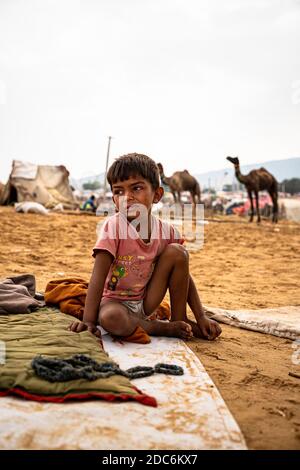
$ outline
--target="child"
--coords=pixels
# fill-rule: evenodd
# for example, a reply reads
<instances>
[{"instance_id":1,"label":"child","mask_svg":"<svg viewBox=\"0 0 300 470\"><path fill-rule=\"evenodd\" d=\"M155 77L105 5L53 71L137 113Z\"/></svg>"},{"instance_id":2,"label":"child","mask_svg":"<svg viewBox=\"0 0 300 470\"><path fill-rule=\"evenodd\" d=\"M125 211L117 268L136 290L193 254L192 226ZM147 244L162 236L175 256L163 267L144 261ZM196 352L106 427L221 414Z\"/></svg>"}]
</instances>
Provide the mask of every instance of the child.
<instances>
[{"instance_id":1,"label":"child","mask_svg":"<svg viewBox=\"0 0 300 470\"><path fill-rule=\"evenodd\" d=\"M188 339L194 336L211 340L216 338L222 333L219 324L205 316L194 281L189 273L189 259L187 250L182 246L183 240L171 225L154 217L151 213L153 203L158 203L164 194L160 184L158 167L154 161L145 155L137 154L130 154L117 158L106 175L112 191L117 213L106 220L102 228L101 234L93 250L95 262L87 294L83 318L82 322L74 321L70 326L71 331L78 332L88 329L92 333L100 335L96 325L101 325L108 332L117 336L130 336L139 325L150 335L170 336ZM166 293L169 288L171 304L171 322L147 319L158 308ZM187 302L193 312L196 322L188 319L186 312Z\"/></svg>"}]
</instances>

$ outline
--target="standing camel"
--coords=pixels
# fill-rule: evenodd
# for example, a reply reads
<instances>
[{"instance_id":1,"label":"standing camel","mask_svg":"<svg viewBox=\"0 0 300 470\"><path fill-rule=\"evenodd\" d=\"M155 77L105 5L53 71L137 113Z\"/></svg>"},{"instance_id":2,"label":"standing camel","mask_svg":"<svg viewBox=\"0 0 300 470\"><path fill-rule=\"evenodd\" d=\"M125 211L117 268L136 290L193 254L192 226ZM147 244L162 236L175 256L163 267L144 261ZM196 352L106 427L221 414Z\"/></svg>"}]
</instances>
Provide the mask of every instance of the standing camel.
<instances>
[{"instance_id":1,"label":"standing camel","mask_svg":"<svg viewBox=\"0 0 300 470\"><path fill-rule=\"evenodd\" d=\"M161 180L164 184L168 185L171 191L174 198L174 202L177 203L177 202L181 203L181 192L185 191L189 191L194 205L196 204L196 202L200 203L201 199L200 187L198 182L187 170L174 172L171 177L166 177L164 174L164 170L162 164L158 163L157 165L159 169ZM197 196L197 201L195 200Z\"/></svg>"},{"instance_id":2,"label":"standing camel","mask_svg":"<svg viewBox=\"0 0 300 470\"><path fill-rule=\"evenodd\" d=\"M228 156L227 160L234 164L235 170L235 175L238 181L246 186L251 206L251 211L249 223L253 221L254 212L252 191L254 192L256 203L257 219L257 223L260 223L261 220L259 206L259 191L263 190L267 190L272 200L273 204L273 217L272 221L277 224L278 220L278 185L277 181L274 176L270 173L263 167L259 169L250 171L247 175L242 175L240 168L239 159L236 157L232 157Z\"/></svg>"}]
</instances>

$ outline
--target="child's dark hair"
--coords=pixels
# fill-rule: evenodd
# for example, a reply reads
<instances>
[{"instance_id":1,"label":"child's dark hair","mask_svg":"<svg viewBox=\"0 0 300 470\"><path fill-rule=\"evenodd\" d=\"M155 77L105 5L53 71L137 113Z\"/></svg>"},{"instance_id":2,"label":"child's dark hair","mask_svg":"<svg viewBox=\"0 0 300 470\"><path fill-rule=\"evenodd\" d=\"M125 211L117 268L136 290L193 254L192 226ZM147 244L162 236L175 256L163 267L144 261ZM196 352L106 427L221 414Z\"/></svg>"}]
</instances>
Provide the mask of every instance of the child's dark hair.
<instances>
[{"instance_id":1,"label":"child's dark hair","mask_svg":"<svg viewBox=\"0 0 300 470\"><path fill-rule=\"evenodd\" d=\"M136 153L132 153L119 157L115 161L110 167L107 174L107 179L112 189L112 185L119 181L123 181L128 179L129 177L140 176L149 181L153 189L156 190L160 185L160 180L159 171L157 166L155 162L149 157L145 155Z\"/></svg>"}]
</instances>

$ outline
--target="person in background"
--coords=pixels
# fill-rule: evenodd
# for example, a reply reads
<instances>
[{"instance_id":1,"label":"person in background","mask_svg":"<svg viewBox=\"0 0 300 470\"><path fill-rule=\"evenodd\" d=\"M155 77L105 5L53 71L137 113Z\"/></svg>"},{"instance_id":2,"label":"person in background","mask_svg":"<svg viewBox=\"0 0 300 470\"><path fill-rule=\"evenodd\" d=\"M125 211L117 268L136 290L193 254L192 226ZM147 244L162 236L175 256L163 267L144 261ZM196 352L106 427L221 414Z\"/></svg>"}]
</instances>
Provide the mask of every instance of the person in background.
<instances>
[{"instance_id":1,"label":"person in background","mask_svg":"<svg viewBox=\"0 0 300 470\"><path fill-rule=\"evenodd\" d=\"M91 195L89 199L83 204L82 209L83 210L89 211L96 212L97 207L95 203L96 201L96 199L94 195Z\"/></svg>"}]
</instances>

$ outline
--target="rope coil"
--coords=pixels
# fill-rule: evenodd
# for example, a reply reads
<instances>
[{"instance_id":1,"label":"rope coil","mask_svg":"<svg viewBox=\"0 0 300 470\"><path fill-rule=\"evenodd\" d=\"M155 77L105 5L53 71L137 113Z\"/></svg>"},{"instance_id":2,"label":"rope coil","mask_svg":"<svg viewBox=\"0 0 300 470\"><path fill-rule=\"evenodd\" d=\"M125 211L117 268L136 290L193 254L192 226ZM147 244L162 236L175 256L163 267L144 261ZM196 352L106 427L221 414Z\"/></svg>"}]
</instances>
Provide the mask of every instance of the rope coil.
<instances>
[{"instance_id":1,"label":"rope coil","mask_svg":"<svg viewBox=\"0 0 300 470\"><path fill-rule=\"evenodd\" d=\"M150 376L156 373L171 375L183 375L184 371L182 367L175 365L159 363L153 367L145 366L139 366L130 368L126 370L122 370L117 364L110 362L100 363L87 356L77 354L68 359L52 358L37 356L32 360L31 365L36 375L50 382L61 382L79 379L85 379L91 381L101 378L107 378L113 375L121 375L131 379L141 378Z\"/></svg>"}]
</instances>

